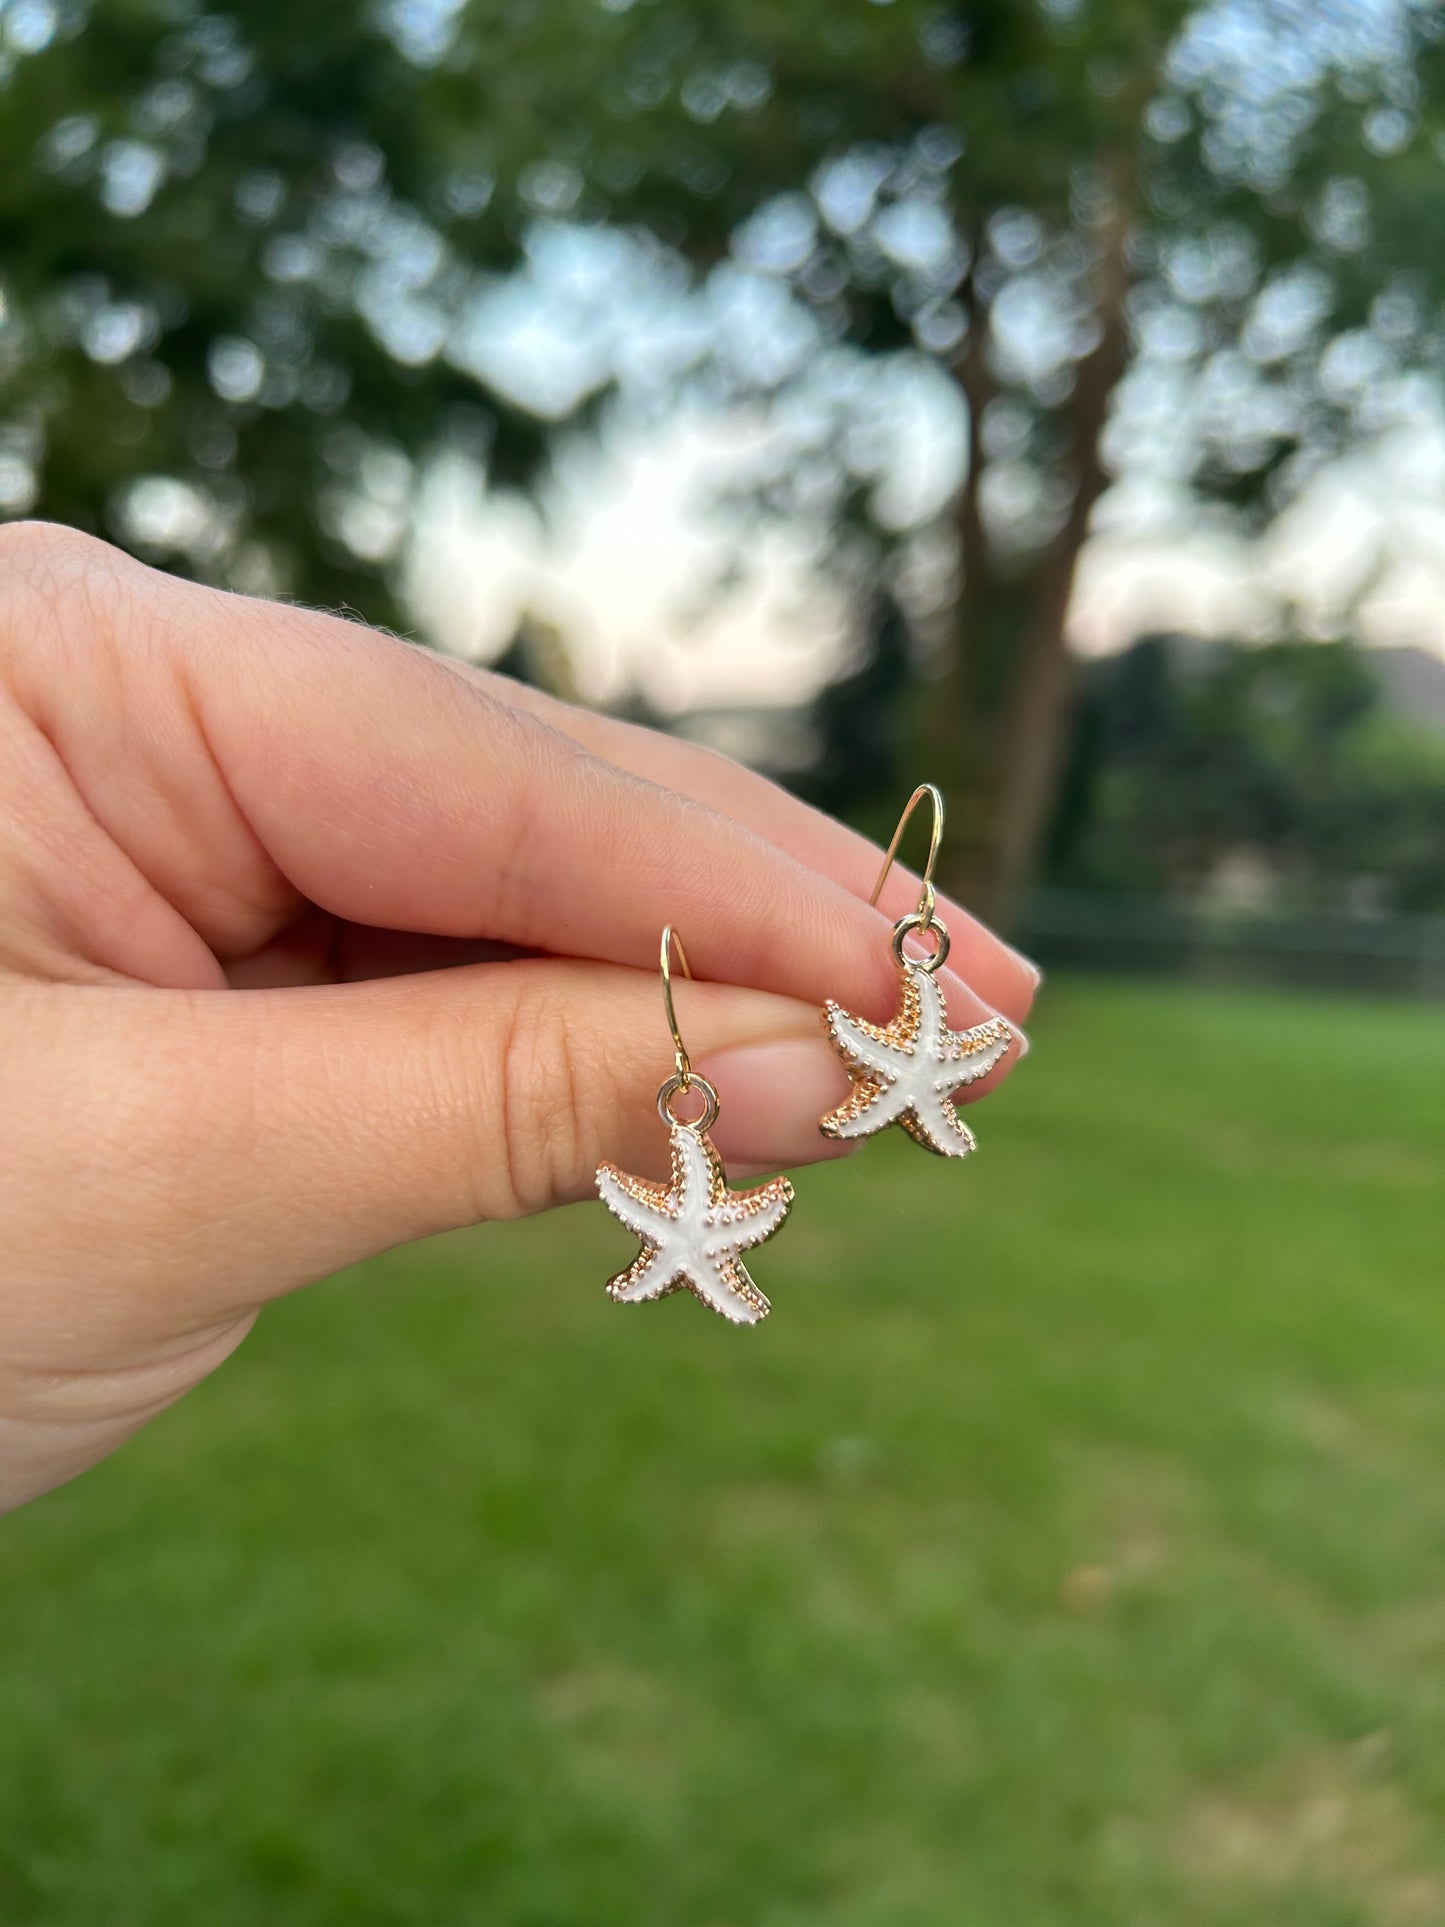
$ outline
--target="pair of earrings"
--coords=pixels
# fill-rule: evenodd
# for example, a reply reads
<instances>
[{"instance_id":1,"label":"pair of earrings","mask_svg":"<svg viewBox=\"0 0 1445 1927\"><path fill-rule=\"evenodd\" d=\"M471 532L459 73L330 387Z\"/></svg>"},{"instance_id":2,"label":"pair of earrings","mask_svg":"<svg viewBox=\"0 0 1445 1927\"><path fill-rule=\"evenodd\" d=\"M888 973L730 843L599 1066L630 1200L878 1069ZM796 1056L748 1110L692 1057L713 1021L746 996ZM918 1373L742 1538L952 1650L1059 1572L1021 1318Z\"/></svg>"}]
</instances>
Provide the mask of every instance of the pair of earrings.
<instances>
[{"instance_id":1,"label":"pair of earrings","mask_svg":"<svg viewBox=\"0 0 1445 1927\"><path fill-rule=\"evenodd\" d=\"M771 1308L742 1262L742 1254L778 1231L793 1203L793 1186L782 1176L745 1192L732 1190L709 1135L721 1108L715 1087L693 1070L677 1024L672 995L672 952L691 977L681 941L669 925L662 933L660 960L664 1006L675 1049L675 1069L658 1090L657 1108L670 1137L671 1171L667 1184L641 1179L604 1162L597 1171L598 1192L610 1211L643 1242L638 1258L606 1287L616 1302L641 1302L684 1288L734 1324L757 1324ZM866 1022L830 999L822 1012L826 1031L849 1073L852 1087L843 1103L819 1122L823 1136L859 1140L898 1122L925 1150L960 1158L977 1147L972 1133L956 1113L951 1094L987 1074L1007 1053L1014 1035L1001 1017L960 1032L950 1031L936 975L950 951L949 931L938 917L932 878L943 830L943 800L935 785L916 788L899 821L869 902L876 905L911 813L926 796L933 809L933 829L918 908L895 924L890 944L900 975L898 1011L886 1027ZM696 1118L684 1120L674 1110L675 1099L695 1090L704 1107ZM930 955L915 956L903 948L910 935L934 943Z\"/></svg>"}]
</instances>

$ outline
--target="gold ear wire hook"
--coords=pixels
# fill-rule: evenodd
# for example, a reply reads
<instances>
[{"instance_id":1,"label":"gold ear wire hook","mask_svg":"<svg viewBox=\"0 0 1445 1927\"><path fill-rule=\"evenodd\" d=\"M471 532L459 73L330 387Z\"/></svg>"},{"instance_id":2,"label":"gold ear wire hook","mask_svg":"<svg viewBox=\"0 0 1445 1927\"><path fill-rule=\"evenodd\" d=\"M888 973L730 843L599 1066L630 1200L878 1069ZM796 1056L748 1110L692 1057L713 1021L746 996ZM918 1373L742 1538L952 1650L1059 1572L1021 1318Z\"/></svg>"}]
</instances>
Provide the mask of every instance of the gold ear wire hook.
<instances>
[{"instance_id":1,"label":"gold ear wire hook","mask_svg":"<svg viewBox=\"0 0 1445 1927\"><path fill-rule=\"evenodd\" d=\"M944 824L945 807L941 791L932 783L923 783L914 790L899 819L869 901L871 906L876 906L906 827L916 807L925 797L930 801L932 812L932 831L917 913L918 927L923 929L933 922L936 899L932 879L940 848Z\"/></svg>"},{"instance_id":2,"label":"gold ear wire hook","mask_svg":"<svg viewBox=\"0 0 1445 1927\"><path fill-rule=\"evenodd\" d=\"M660 963L665 1012L675 1048L675 1072L659 1089L657 1102L660 1119L670 1127L679 1126L704 1139L718 1117L720 1106L716 1089L704 1076L693 1073L689 1056L679 1030L672 993L671 959L674 947L684 974L691 980L692 974L681 939L669 924L663 928L660 951ZM702 1096L704 1109L697 1119L679 1119L671 1108L673 1097L694 1088Z\"/></svg>"},{"instance_id":3,"label":"gold ear wire hook","mask_svg":"<svg viewBox=\"0 0 1445 1927\"><path fill-rule=\"evenodd\" d=\"M677 1089L685 1092L691 1087L692 1075L690 1059L679 1030L673 999L671 975L671 955L674 945L684 974L691 981L692 975L682 942L671 926L667 924L662 931L660 954L661 976L666 1017L675 1047L675 1065L678 1082Z\"/></svg>"}]
</instances>

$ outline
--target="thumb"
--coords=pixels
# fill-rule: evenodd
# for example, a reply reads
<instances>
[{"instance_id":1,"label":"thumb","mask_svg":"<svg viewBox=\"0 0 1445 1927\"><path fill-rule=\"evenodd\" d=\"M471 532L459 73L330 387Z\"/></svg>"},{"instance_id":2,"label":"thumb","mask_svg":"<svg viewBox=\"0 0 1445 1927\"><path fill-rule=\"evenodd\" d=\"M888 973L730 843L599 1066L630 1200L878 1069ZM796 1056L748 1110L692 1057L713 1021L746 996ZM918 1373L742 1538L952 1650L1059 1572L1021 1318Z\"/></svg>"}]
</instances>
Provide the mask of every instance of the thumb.
<instances>
[{"instance_id":1,"label":"thumb","mask_svg":"<svg viewBox=\"0 0 1445 1927\"><path fill-rule=\"evenodd\" d=\"M175 1267L188 1321L254 1304L398 1242L480 1220L511 1217L591 1194L596 1164L605 1157L645 1174L666 1169L666 1136L655 1109L658 1087L673 1065L656 975L613 965L561 960L522 960L362 984L253 992L71 991L115 1004L105 1046L86 1074L91 1092L124 1092L124 1133L112 1132L109 1157L123 1162L92 1195L136 1201L147 1222L126 1232L151 1252L151 1273ZM676 985L679 1021L696 1069L715 1083L722 1107L715 1142L736 1170L780 1167L835 1154L817 1122L846 1092L847 1080L809 1003L721 984Z\"/></svg>"},{"instance_id":2,"label":"thumb","mask_svg":"<svg viewBox=\"0 0 1445 1927\"><path fill-rule=\"evenodd\" d=\"M483 1218L509 1216L587 1194L602 1156L660 1175L665 1158L654 1096L673 1064L655 977L614 965L535 960L325 989L179 992L128 986L5 985L7 1104L0 1113L0 1227L7 1258L0 1285L0 1510L90 1465L197 1382L237 1345L262 1302L391 1244ZM816 1119L839 1099L843 1077L809 1005L758 991L689 984L678 992L679 1017L700 1071L716 1077L734 1166L801 1161L824 1150Z\"/></svg>"}]
</instances>

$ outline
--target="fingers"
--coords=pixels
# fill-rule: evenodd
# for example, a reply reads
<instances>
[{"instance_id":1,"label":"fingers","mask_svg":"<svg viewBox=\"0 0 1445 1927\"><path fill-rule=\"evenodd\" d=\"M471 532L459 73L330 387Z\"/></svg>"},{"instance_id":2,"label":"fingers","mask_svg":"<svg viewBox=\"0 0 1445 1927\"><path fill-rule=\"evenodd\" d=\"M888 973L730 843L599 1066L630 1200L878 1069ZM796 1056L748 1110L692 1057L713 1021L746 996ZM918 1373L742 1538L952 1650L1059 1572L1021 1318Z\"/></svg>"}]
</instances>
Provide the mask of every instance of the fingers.
<instances>
[{"instance_id":1,"label":"fingers","mask_svg":"<svg viewBox=\"0 0 1445 1927\"><path fill-rule=\"evenodd\" d=\"M345 919L462 939L482 938L527 949L650 968L664 922L682 930L695 974L817 1003L830 993L884 1011L895 994L886 916L728 815L606 761L548 724L447 673L435 658L325 618L295 615L278 638L274 612L251 604L245 616L258 625L256 653L271 673L238 675L235 656L187 658L208 742L249 825L276 866L308 900ZM967 1022L990 1009L957 975L953 990Z\"/></svg>"},{"instance_id":2,"label":"fingers","mask_svg":"<svg viewBox=\"0 0 1445 1927\"><path fill-rule=\"evenodd\" d=\"M692 797L764 837L801 862L866 901L876 882L884 853L870 841L740 764L682 739L568 705L540 691L467 665L452 663L453 670L477 679L488 692L533 714L619 767ZM951 933L956 975L965 980L986 1004L1016 1023L1026 1016L1041 977L1035 966L956 903L940 896L937 906ZM916 873L897 863L886 882L880 905L892 922L917 907L920 884Z\"/></svg>"},{"instance_id":3,"label":"fingers","mask_svg":"<svg viewBox=\"0 0 1445 1927\"><path fill-rule=\"evenodd\" d=\"M512 961L526 952L482 938L438 937L348 924L313 909L304 913L268 943L226 967L226 979L233 989L255 989L355 982L453 968L461 965Z\"/></svg>"},{"instance_id":4,"label":"fingers","mask_svg":"<svg viewBox=\"0 0 1445 1927\"><path fill-rule=\"evenodd\" d=\"M88 612L83 630L63 620L60 661L17 633L18 684L98 825L223 961L252 955L310 903L346 922L651 968L662 923L681 928L697 975L820 1004L829 995L870 1017L890 1014L896 989L887 915L743 823L596 755L577 740L415 649L333 618L211 591L165 577L68 533L51 542L45 570L55 608ZM993 1009L951 970L943 979L955 1023L979 1021ZM136 925L133 914L119 934L132 973ZM157 961L153 982L183 982L172 960ZM103 678L95 673L96 631L105 637Z\"/></svg>"},{"instance_id":5,"label":"fingers","mask_svg":"<svg viewBox=\"0 0 1445 1927\"><path fill-rule=\"evenodd\" d=\"M6 1070L18 1089L43 1088L54 1129L33 1142L15 1118L1 1138L0 1214L12 1189L67 1198L50 1238L56 1277L109 1280L77 1314L75 1294L55 1295L58 1308L103 1355L110 1325L153 1314L163 1332L197 1329L377 1250L433 1231L591 1196L595 1166L605 1157L644 1174L666 1169L666 1140L654 1096L673 1065L655 977L614 966L550 960L461 969L358 985L249 993L48 988L63 1004L27 1030ZM817 1121L846 1091L846 1078L809 1004L719 985L679 985L678 1014L699 1072L715 1078L722 1108L716 1143L737 1168L792 1165L832 1154ZM86 1051L52 1048L55 1036L75 1025ZM135 1272L132 1284L114 1284L117 1265Z\"/></svg>"},{"instance_id":6,"label":"fingers","mask_svg":"<svg viewBox=\"0 0 1445 1927\"><path fill-rule=\"evenodd\" d=\"M664 1175L667 1143L654 1095L672 1066L655 976L610 965L533 959L355 984L252 992L11 985L6 1075L11 1101L0 1115L0 1225L6 1229L7 1264L0 1273L0 1508L36 1493L99 1458L201 1378L237 1344L263 1302L393 1244L446 1228L588 1196L603 1157L644 1175ZM715 1138L735 1178L840 1152L819 1134L818 1119L839 1104L848 1082L811 1005L726 985L677 984L678 1015L698 1072L714 1083L722 1105ZM596 1287L623 1260L613 1247L574 1288Z\"/></svg>"},{"instance_id":7,"label":"fingers","mask_svg":"<svg viewBox=\"0 0 1445 1927\"><path fill-rule=\"evenodd\" d=\"M11 1101L0 1114L0 1214L8 1259L0 1274L0 1508L32 1495L101 1457L221 1361L265 1301L388 1246L449 1227L591 1195L596 1164L606 1158L643 1175L665 1175L667 1138L654 1097L672 1066L655 976L610 965L534 959L349 985L280 990L177 993L135 987L11 986L6 1074ZM698 1071L715 1083L722 1105L715 1138L734 1177L838 1153L818 1132L818 1118L841 1100L847 1081L810 1005L725 985L679 984L678 1013ZM594 1291L628 1256L599 1220L596 1273L537 1285Z\"/></svg>"}]
</instances>

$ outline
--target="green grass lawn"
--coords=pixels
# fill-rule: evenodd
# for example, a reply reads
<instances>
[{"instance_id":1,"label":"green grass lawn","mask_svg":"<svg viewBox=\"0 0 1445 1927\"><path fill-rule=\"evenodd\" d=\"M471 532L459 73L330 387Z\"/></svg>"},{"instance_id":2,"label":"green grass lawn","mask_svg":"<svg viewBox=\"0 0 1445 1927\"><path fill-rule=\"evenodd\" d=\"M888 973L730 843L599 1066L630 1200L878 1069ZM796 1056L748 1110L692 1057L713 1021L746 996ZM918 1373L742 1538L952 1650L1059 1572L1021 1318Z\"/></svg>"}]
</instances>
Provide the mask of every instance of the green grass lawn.
<instances>
[{"instance_id":1,"label":"green grass lawn","mask_svg":"<svg viewBox=\"0 0 1445 1927\"><path fill-rule=\"evenodd\" d=\"M978 1117L983 1150L966 1168L931 1160L896 1132L849 1164L802 1174L793 1221L755 1264L776 1311L760 1332L732 1331L686 1298L624 1312L600 1288L633 1248L599 1206L402 1251L275 1309L221 1375L99 1471L0 1525L0 1922L18 1927L1205 1927L1434 1927L1445 1920L1445 1026L1432 1010L1063 984L1042 1003L1030 1063Z\"/></svg>"}]
</instances>

